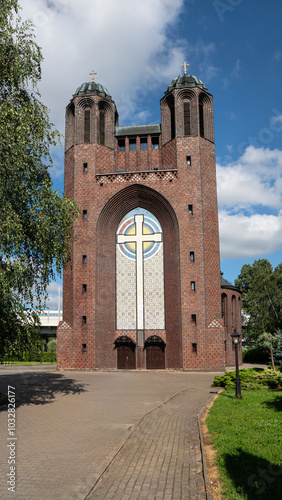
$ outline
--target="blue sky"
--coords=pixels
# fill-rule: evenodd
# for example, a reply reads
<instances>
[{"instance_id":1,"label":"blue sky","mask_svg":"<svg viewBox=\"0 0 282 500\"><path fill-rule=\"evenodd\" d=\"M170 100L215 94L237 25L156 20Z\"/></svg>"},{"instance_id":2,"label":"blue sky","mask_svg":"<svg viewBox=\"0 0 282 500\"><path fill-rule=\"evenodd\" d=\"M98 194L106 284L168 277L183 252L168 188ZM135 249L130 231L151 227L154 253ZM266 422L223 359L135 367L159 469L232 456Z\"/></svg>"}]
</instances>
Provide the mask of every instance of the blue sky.
<instances>
[{"instance_id":1,"label":"blue sky","mask_svg":"<svg viewBox=\"0 0 282 500\"><path fill-rule=\"evenodd\" d=\"M93 68L97 72L96 81L106 86L118 106L120 125L160 123L159 102L172 79L182 72L181 64L186 60L190 65L187 72L199 76L214 97L214 107L221 255L221 267L227 280L234 282L244 263L252 263L255 259L266 258L275 266L282 261L282 106L280 89L282 78L282 4L278 2L265 2L260 0L108 0L21 0L22 17L31 19L35 25L36 40L43 50L42 80L39 87L43 101L50 109L51 119L60 132L64 133L64 109L78 86L85 81L91 81L89 74ZM63 191L63 149L58 147L53 152L55 167L52 172L54 188ZM56 284L50 286L50 305L55 304Z\"/></svg>"}]
</instances>

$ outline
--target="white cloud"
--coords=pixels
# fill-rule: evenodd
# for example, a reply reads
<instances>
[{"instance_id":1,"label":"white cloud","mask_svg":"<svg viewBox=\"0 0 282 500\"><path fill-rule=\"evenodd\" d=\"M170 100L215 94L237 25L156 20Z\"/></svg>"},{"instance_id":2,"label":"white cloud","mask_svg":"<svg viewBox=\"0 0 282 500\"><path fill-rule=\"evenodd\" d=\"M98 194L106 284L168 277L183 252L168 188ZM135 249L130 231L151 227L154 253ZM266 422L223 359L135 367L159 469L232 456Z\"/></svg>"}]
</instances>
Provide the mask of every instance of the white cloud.
<instances>
[{"instance_id":1,"label":"white cloud","mask_svg":"<svg viewBox=\"0 0 282 500\"><path fill-rule=\"evenodd\" d=\"M238 214L232 215L225 211L219 211L220 245L222 259L233 258L253 258L274 253L282 247L282 211L277 215L256 214L249 216L242 214Z\"/></svg>"},{"instance_id":2,"label":"white cloud","mask_svg":"<svg viewBox=\"0 0 282 500\"><path fill-rule=\"evenodd\" d=\"M256 148L250 145L236 163L232 162L226 165L217 165L218 196L219 202L219 219L221 254L222 259L238 257L256 257L271 254L282 248L282 213L281 209L282 203L282 151L277 149L273 150L266 148Z\"/></svg>"},{"instance_id":3,"label":"white cloud","mask_svg":"<svg viewBox=\"0 0 282 500\"><path fill-rule=\"evenodd\" d=\"M282 151L277 149L273 150L266 148L256 148L253 146L249 146L238 160L227 165L217 165L218 198L220 207L236 209L241 208L260 205L274 209L279 209L282 204L282 191L281 187L282 181Z\"/></svg>"},{"instance_id":4,"label":"white cloud","mask_svg":"<svg viewBox=\"0 0 282 500\"><path fill-rule=\"evenodd\" d=\"M115 101L122 99L132 100L132 89L137 86L146 86L146 82L151 78L150 71L154 73L155 81L162 82L157 68L169 68L171 78L180 72L179 64L184 58L183 42L171 43L168 31L176 22L183 6L184 0L111 0L52 0L22 0L22 17L31 19L36 26L36 41L42 48L44 58L42 80L40 87L43 102L51 109L51 117L60 131L64 131L64 109L78 86L85 81L90 81L89 73L94 69L98 74L95 80L106 86ZM129 105L127 115L133 115Z\"/></svg>"}]
</instances>

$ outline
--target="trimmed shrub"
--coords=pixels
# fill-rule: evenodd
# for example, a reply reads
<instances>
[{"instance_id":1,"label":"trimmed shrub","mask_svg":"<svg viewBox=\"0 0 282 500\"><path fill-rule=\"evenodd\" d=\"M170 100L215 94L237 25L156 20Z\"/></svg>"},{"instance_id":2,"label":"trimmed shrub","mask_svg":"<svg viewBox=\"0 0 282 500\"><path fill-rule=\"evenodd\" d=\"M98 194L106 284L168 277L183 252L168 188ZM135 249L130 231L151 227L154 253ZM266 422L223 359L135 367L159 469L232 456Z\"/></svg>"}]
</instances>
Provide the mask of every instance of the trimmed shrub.
<instances>
[{"instance_id":1,"label":"trimmed shrub","mask_svg":"<svg viewBox=\"0 0 282 500\"><path fill-rule=\"evenodd\" d=\"M269 352L260 347L253 347L243 351L242 357L244 363L254 363L267 364L269 361Z\"/></svg>"},{"instance_id":2,"label":"trimmed shrub","mask_svg":"<svg viewBox=\"0 0 282 500\"><path fill-rule=\"evenodd\" d=\"M282 374L279 369L279 371L274 371L269 369L255 368L249 369L243 369L239 371L240 376L241 388L244 389L263 389L261 388L277 389L282 387ZM213 386L218 387L223 387L227 389L235 389L236 374L235 370L231 372L225 372L225 374L221 376L215 376L213 383Z\"/></svg>"}]
</instances>

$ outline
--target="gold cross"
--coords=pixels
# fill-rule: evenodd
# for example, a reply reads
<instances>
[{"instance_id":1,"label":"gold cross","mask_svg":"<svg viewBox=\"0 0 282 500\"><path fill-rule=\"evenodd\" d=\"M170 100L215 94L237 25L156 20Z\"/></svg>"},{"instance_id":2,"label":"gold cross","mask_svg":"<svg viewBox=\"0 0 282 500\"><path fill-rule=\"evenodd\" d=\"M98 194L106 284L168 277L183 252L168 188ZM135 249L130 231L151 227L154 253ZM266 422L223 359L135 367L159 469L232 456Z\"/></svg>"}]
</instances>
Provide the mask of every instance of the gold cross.
<instances>
[{"instance_id":1,"label":"gold cross","mask_svg":"<svg viewBox=\"0 0 282 500\"><path fill-rule=\"evenodd\" d=\"M94 75L98 74L93 71L95 70L92 70L92 71L89 75L93 76L92 77L92 83L94 83Z\"/></svg>"},{"instance_id":2,"label":"gold cross","mask_svg":"<svg viewBox=\"0 0 282 500\"><path fill-rule=\"evenodd\" d=\"M180 65L184 67L184 75L188 74L187 73L187 66L189 66L188 62L187 64L186 61L184 61L184 64Z\"/></svg>"}]
</instances>

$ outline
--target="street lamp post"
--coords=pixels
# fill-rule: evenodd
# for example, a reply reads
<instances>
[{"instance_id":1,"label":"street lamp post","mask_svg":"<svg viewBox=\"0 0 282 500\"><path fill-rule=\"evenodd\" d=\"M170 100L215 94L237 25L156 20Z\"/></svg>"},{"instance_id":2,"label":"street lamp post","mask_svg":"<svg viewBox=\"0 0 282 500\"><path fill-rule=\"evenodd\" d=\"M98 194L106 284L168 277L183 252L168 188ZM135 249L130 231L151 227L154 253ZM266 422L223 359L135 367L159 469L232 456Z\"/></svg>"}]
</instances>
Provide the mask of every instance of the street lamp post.
<instances>
[{"instance_id":1,"label":"street lamp post","mask_svg":"<svg viewBox=\"0 0 282 500\"><path fill-rule=\"evenodd\" d=\"M235 385L236 389L235 397L237 398L241 398L241 389L239 373L239 368L238 351L238 347L240 334L235 330L234 330L233 334L231 334L232 339L235 349L235 353L236 373L236 381Z\"/></svg>"}]
</instances>

